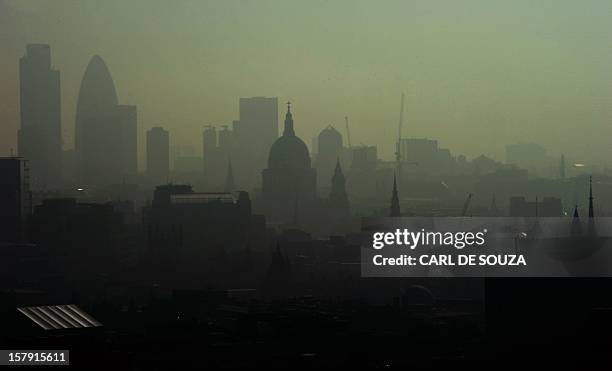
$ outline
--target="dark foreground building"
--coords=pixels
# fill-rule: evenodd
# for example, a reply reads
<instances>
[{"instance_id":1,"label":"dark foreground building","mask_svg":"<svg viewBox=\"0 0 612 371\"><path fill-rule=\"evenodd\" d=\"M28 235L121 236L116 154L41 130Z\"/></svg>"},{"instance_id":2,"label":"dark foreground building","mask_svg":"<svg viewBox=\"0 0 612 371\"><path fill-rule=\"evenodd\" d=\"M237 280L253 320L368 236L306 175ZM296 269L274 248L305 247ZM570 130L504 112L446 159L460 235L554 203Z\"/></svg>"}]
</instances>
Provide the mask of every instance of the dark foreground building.
<instances>
[{"instance_id":1,"label":"dark foreground building","mask_svg":"<svg viewBox=\"0 0 612 371\"><path fill-rule=\"evenodd\" d=\"M247 256L254 251L261 251L266 244L266 230L264 216L252 214L250 197L247 192L227 193L197 193L188 185L174 185L170 184L156 187L151 205L144 210L144 220L147 236L147 244L148 258L155 277L161 281L178 285L200 284L204 282L230 280L234 278L241 279L240 275L233 274L245 262L232 259L231 256ZM176 273L176 268L180 266L181 274Z\"/></svg>"},{"instance_id":2,"label":"dark foreground building","mask_svg":"<svg viewBox=\"0 0 612 371\"><path fill-rule=\"evenodd\" d=\"M31 194L29 186L29 172L26 160L16 157L9 157L7 158L0 158L0 243L7 242L22 242L25 238L25 224L31 212Z\"/></svg>"}]
</instances>

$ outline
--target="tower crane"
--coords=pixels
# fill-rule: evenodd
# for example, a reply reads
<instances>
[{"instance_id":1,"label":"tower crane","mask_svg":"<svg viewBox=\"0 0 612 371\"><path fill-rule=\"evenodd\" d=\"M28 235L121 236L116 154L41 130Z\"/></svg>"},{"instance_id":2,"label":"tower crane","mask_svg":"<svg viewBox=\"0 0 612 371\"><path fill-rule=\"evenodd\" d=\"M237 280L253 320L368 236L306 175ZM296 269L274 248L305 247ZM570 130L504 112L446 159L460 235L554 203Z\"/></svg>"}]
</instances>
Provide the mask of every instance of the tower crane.
<instances>
[{"instance_id":1,"label":"tower crane","mask_svg":"<svg viewBox=\"0 0 612 371\"><path fill-rule=\"evenodd\" d=\"M352 147L351 140L349 124L349 121L348 116L345 116L345 125L347 133L347 137L348 147L350 148Z\"/></svg>"},{"instance_id":2,"label":"tower crane","mask_svg":"<svg viewBox=\"0 0 612 371\"><path fill-rule=\"evenodd\" d=\"M404 101L405 95L402 91L401 100L400 115L399 119L398 132L398 138L396 148L396 154L395 152L398 169L398 173L399 172L401 165L401 151L400 145L401 147L402 129L403 125L404 107Z\"/></svg>"},{"instance_id":3,"label":"tower crane","mask_svg":"<svg viewBox=\"0 0 612 371\"><path fill-rule=\"evenodd\" d=\"M470 206L473 195L472 193L469 193L464 203L461 216L465 217L466 215L467 217L467 213Z\"/></svg>"}]
</instances>

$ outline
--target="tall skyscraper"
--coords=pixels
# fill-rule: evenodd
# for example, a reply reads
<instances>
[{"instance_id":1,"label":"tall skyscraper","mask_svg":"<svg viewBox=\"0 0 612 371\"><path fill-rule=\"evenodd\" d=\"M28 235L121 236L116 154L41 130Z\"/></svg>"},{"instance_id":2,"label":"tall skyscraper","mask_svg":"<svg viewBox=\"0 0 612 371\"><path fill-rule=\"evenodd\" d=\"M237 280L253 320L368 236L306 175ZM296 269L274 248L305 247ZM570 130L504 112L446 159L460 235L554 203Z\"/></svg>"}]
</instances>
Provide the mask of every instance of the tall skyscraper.
<instances>
[{"instance_id":1,"label":"tall skyscraper","mask_svg":"<svg viewBox=\"0 0 612 371\"><path fill-rule=\"evenodd\" d=\"M206 184L208 188L212 189L221 184L222 178L222 172L225 168L221 163L220 153L218 145L218 134L216 128L209 124L204 130L202 138L203 146L203 171Z\"/></svg>"},{"instance_id":2,"label":"tall skyscraper","mask_svg":"<svg viewBox=\"0 0 612 371\"><path fill-rule=\"evenodd\" d=\"M29 44L26 48L26 54L20 60L20 94L21 124L18 136L18 154L28 161L30 169L31 184L34 189L46 189L59 187L61 180L61 158L62 154L61 123L60 72L51 68L51 56L49 44Z\"/></svg>"},{"instance_id":3,"label":"tall skyscraper","mask_svg":"<svg viewBox=\"0 0 612 371\"><path fill-rule=\"evenodd\" d=\"M250 98L240 98L239 104L240 116L240 120L233 122L233 128L236 135L237 145L232 157L234 161L235 172L240 184L248 188L258 185L261 172L265 167L268 154L272 144L278 137L278 102L277 98L259 97L252 97Z\"/></svg>"},{"instance_id":4,"label":"tall skyscraper","mask_svg":"<svg viewBox=\"0 0 612 371\"><path fill-rule=\"evenodd\" d=\"M230 158L234 153L236 149L235 131L229 129L227 125L221 125L221 130L217 130L217 128L211 125L207 125L204 130L203 135L203 151L204 179L206 186L210 189L220 190L225 189L225 183L227 175L227 165ZM244 152L236 151L238 155L242 154L248 157L248 153Z\"/></svg>"},{"instance_id":5,"label":"tall skyscraper","mask_svg":"<svg viewBox=\"0 0 612 371\"><path fill-rule=\"evenodd\" d=\"M337 168L336 164L342 156L342 135L333 127L330 125L322 130L318 136L317 143L318 153L316 159L316 164L319 186L323 186L325 187L329 185L329 181Z\"/></svg>"},{"instance_id":6,"label":"tall skyscraper","mask_svg":"<svg viewBox=\"0 0 612 371\"><path fill-rule=\"evenodd\" d=\"M92 58L87 67L80 88L77 107L75 128L76 132L75 141L78 183L83 186L100 186L119 183L125 180L125 176L132 175L136 172L136 124L137 120L135 107L119 105L114 83L107 67L102 59L97 55Z\"/></svg>"},{"instance_id":7,"label":"tall skyscraper","mask_svg":"<svg viewBox=\"0 0 612 371\"><path fill-rule=\"evenodd\" d=\"M168 181L170 156L169 151L169 132L161 127L154 127L147 131L146 138L146 171L147 175L151 181L157 184L161 184Z\"/></svg>"},{"instance_id":8,"label":"tall skyscraper","mask_svg":"<svg viewBox=\"0 0 612 371\"><path fill-rule=\"evenodd\" d=\"M138 171L137 158L137 111L136 106L130 105L117 105L117 122L121 129L121 135L123 150L123 175L131 176L136 175Z\"/></svg>"},{"instance_id":9,"label":"tall skyscraper","mask_svg":"<svg viewBox=\"0 0 612 371\"><path fill-rule=\"evenodd\" d=\"M24 238L24 226L26 219L31 212L31 195L29 185L29 179L27 163L23 158L11 157L6 158L0 158L0 242L23 242Z\"/></svg>"},{"instance_id":10,"label":"tall skyscraper","mask_svg":"<svg viewBox=\"0 0 612 371\"><path fill-rule=\"evenodd\" d=\"M241 132L249 135L249 141L257 148L261 148L260 151L266 156L272 144L278 137L278 99L265 97L253 97L249 98L240 98L240 128Z\"/></svg>"},{"instance_id":11,"label":"tall skyscraper","mask_svg":"<svg viewBox=\"0 0 612 371\"><path fill-rule=\"evenodd\" d=\"M233 175L233 171L232 166L231 159L232 158L228 159L228 163L226 176L225 185L225 192L233 192L235 189L234 179Z\"/></svg>"}]
</instances>

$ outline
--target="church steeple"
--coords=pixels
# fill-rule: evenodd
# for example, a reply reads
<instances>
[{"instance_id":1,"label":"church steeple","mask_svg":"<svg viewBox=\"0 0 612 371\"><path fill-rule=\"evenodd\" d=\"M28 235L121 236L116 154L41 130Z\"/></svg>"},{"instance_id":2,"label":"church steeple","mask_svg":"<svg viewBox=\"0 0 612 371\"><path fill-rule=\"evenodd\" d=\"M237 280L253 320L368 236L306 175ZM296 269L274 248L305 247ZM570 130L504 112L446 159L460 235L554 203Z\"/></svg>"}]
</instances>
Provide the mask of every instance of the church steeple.
<instances>
[{"instance_id":1,"label":"church steeple","mask_svg":"<svg viewBox=\"0 0 612 371\"><path fill-rule=\"evenodd\" d=\"M576 205L574 209L573 215L570 232L572 236L581 235L582 233L582 228L579 216L577 205Z\"/></svg>"},{"instance_id":2,"label":"church steeple","mask_svg":"<svg viewBox=\"0 0 612 371\"><path fill-rule=\"evenodd\" d=\"M295 134L293 124L293 120L291 110L291 102L287 102L287 110L284 123L284 127L283 136L295 136Z\"/></svg>"},{"instance_id":3,"label":"church steeple","mask_svg":"<svg viewBox=\"0 0 612 371\"><path fill-rule=\"evenodd\" d=\"M589 213L588 215L589 219L595 218L594 217L594 210L593 199L592 180L592 176L590 176L589 181Z\"/></svg>"},{"instance_id":4,"label":"church steeple","mask_svg":"<svg viewBox=\"0 0 612 371\"><path fill-rule=\"evenodd\" d=\"M330 211L333 215L345 217L349 215L349 204L348 197L346 192L345 183L345 178L342 172L340 163L338 158L336 165L334 173L332 177L331 184L331 190L329 198L330 206Z\"/></svg>"},{"instance_id":5,"label":"church steeple","mask_svg":"<svg viewBox=\"0 0 612 371\"><path fill-rule=\"evenodd\" d=\"M400 217L401 215L397 186L396 176L394 174L393 187L391 203L390 212L390 217Z\"/></svg>"}]
</instances>

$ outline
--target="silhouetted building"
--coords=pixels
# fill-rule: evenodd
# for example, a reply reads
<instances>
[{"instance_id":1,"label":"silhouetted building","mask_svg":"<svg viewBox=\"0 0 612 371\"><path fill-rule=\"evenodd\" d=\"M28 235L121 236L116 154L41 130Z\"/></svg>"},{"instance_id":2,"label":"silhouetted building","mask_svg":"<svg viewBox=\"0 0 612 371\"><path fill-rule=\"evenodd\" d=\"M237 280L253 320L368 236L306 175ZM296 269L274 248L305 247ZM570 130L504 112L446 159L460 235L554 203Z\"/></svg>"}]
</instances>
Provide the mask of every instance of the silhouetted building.
<instances>
[{"instance_id":1,"label":"silhouetted building","mask_svg":"<svg viewBox=\"0 0 612 371\"><path fill-rule=\"evenodd\" d=\"M91 60L86 69L80 88L77 107L75 129L75 147L76 153L78 182L84 186L97 186L123 182L126 176L134 175L136 171L136 108L132 106L119 106L116 91L110 72L103 61L97 54Z\"/></svg>"},{"instance_id":2,"label":"silhouetted building","mask_svg":"<svg viewBox=\"0 0 612 371\"><path fill-rule=\"evenodd\" d=\"M289 284L291 280L291 271L290 262L282 254L280 246L277 246L275 250L272 252L269 266L263 281L261 289L265 296L270 297L274 297L286 295L288 290Z\"/></svg>"},{"instance_id":3,"label":"silhouetted building","mask_svg":"<svg viewBox=\"0 0 612 371\"><path fill-rule=\"evenodd\" d=\"M351 147L350 150L351 164L347 176L347 190L350 195L356 199L373 197L381 192L380 185L380 178L378 172L378 164L377 147L373 146L360 145Z\"/></svg>"},{"instance_id":4,"label":"silhouetted building","mask_svg":"<svg viewBox=\"0 0 612 371\"><path fill-rule=\"evenodd\" d=\"M331 182L331 190L329 198L329 212L332 219L344 219L349 217L349 202L345 184L346 183L339 160L337 160L335 170Z\"/></svg>"},{"instance_id":5,"label":"silhouetted building","mask_svg":"<svg viewBox=\"0 0 612 371\"><path fill-rule=\"evenodd\" d=\"M240 98L239 105L239 120L233 122L233 130L236 136L236 150L232 155L234 162L234 167L237 182L244 188L250 188L258 185L261 171L266 165L266 161L271 145L278 137L278 100L274 97L252 97L248 98Z\"/></svg>"},{"instance_id":6,"label":"silhouetted building","mask_svg":"<svg viewBox=\"0 0 612 371\"><path fill-rule=\"evenodd\" d=\"M308 150L304 142L295 135L292 115L289 102L285 119L283 135L275 141L270 150L267 168L262 171L263 181L262 194L266 216L276 221L289 222L293 220L297 202L301 211L305 212L308 207L312 205L316 197L316 171L312 168Z\"/></svg>"},{"instance_id":7,"label":"silhouetted building","mask_svg":"<svg viewBox=\"0 0 612 371\"><path fill-rule=\"evenodd\" d=\"M26 55L20 59L19 71L20 75L20 95L21 125L18 134L18 154L27 160L30 168L31 185L33 189L58 188L61 182L62 139L61 134L60 72L51 68L51 54L49 45L43 44L29 44L26 48Z\"/></svg>"},{"instance_id":8,"label":"silhouetted building","mask_svg":"<svg viewBox=\"0 0 612 371\"><path fill-rule=\"evenodd\" d=\"M168 184L166 185L161 185L156 187L154 191L152 203L152 207L155 208L165 207L170 205L171 197L172 195L183 194L190 194L194 193L193 189L191 185L173 184Z\"/></svg>"},{"instance_id":9,"label":"silhouetted building","mask_svg":"<svg viewBox=\"0 0 612 371\"><path fill-rule=\"evenodd\" d=\"M206 177L210 179L213 178L216 162L218 159L216 158L217 140L217 133L216 128L209 124L203 131L203 159L204 173Z\"/></svg>"},{"instance_id":10,"label":"silhouetted building","mask_svg":"<svg viewBox=\"0 0 612 371\"><path fill-rule=\"evenodd\" d=\"M24 238L25 223L31 212L31 194L29 186L29 178L26 160L14 157L0 158L0 242L22 242Z\"/></svg>"},{"instance_id":11,"label":"silhouetted building","mask_svg":"<svg viewBox=\"0 0 612 371\"><path fill-rule=\"evenodd\" d=\"M226 177L225 184L224 189L225 187L225 192L231 192L235 191L235 186L233 172L232 164L231 159L228 159L228 163Z\"/></svg>"},{"instance_id":12,"label":"silhouetted building","mask_svg":"<svg viewBox=\"0 0 612 371\"><path fill-rule=\"evenodd\" d=\"M252 214L250 197L247 192L229 193L224 192L214 193L195 193L189 185L166 185L156 187L151 207L146 209L144 213L148 236L148 245L151 258L160 271L168 273L166 278L175 280L191 280L194 276L201 277L215 273L210 267L218 268L225 263L223 259L226 254L250 248L256 250L261 249L265 235L265 219L261 216ZM181 277L177 277L174 270L176 266L181 267Z\"/></svg>"},{"instance_id":13,"label":"silhouetted building","mask_svg":"<svg viewBox=\"0 0 612 371\"><path fill-rule=\"evenodd\" d=\"M319 224L315 224L315 229L310 230L321 235L342 235L350 232L357 226L353 224L350 211L350 204L346 187L346 180L339 160L337 160L333 177L332 175L329 197L327 200L326 207L318 213Z\"/></svg>"},{"instance_id":14,"label":"silhouetted building","mask_svg":"<svg viewBox=\"0 0 612 371\"><path fill-rule=\"evenodd\" d=\"M69 184L74 184L77 178L76 173L76 156L74 148L73 148L62 151L62 177L64 181Z\"/></svg>"},{"instance_id":15,"label":"silhouetted building","mask_svg":"<svg viewBox=\"0 0 612 371\"><path fill-rule=\"evenodd\" d=\"M136 106L130 105L117 105L117 123L120 127L121 133L121 137L122 153L123 157L122 161L123 165L122 176L122 181L125 176L132 176L136 175L138 171L137 148L137 111Z\"/></svg>"},{"instance_id":16,"label":"silhouetted building","mask_svg":"<svg viewBox=\"0 0 612 371\"><path fill-rule=\"evenodd\" d=\"M170 181L182 183L191 183L198 184L202 181L203 170L202 168L203 158L198 156L190 155L181 155L174 158L173 165L173 172Z\"/></svg>"},{"instance_id":17,"label":"silhouetted building","mask_svg":"<svg viewBox=\"0 0 612 371\"><path fill-rule=\"evenodd\" d=\"M493 173L503 168L504 165L484 155L480 155L471 160L472 168L472 175L480 176Z\"/></svg>"},{"instance_id":18,"label":"silhouetted building","mask_svg":"<svg viewBox=\"0 0 612 371\"><path fill-rule=\"evenodd\" d=\"M203 132L203 150L204 172L205 180L207 188L212 189L219 190L223 189L227 174L227 168L229 159L235 148L235 133L226 126L222 126L222 129L218 131L212 125L208 125Z\"/></svg>"},{"instance_id":19,"label":"silhouetted building","mask_svg":"<svg viewBox=\"0 0 612 371\"><path fill-rule=\"evenodd\" d=\"M559 217L563 216L563 208L561 199L553 197L546 197L541 201L536 200L533 202L526 201L525 197L510 197L510 217Z\"/></svg>"},{"instance_id":20,"label":"silhouetted building","mask_svg":"<svg viewBox=\"0 0 612 371\"><path fill-rule=\"evenodd\" d=\"M519 143L506 146L506 162L509 164L514 164L521 168L526 169L532 174L540 176L547 176L553 178L557 178L558 174L555 169L556 169L558 163L556 159L548 156L545 148L535 143Z\"/></svg>"},{"instance_id":21,"label":"silhouetted building","mask_svg":"<svg viewBox=\"0 0 612 371\"><path fill-rule=\"evenodd\" d=\"M342 142L342 135L334 128L330 125L321 131L317 139L317 146L316 167L319 184L321 186L326 187L335 170L336 163L342 156L343 147Z\"/></svg>"},{"instance_id":22,"label":"silhouetted building","mask_svg":"<svg viewBox=\"0 0 612 371\"><path fill-rule=\"evenodd\" d=\"M155 183L160 184L168 181L170 156L169 149L169 132L161 127L152 127L147 133L146 141L147 145L146 150L147 155L146 172L148 179Z\"/></svg>"},{"instance_id":23,"label":"silhouetted building","mask_svg":"<svg viewBox=\"0 0 612 371\"><path fill-rule=\"evenodd\" d=\"M71 274L89 276L96 272L107 272L114 267L122 246L120 242L123 230L123 215L115 209L112 204L82 203L73 198L52 198L44 200L42 204L35 207L30 225L30 229L32 242L51 248L55 251L68 254L73 264L71 268L65 270Z\"/></svg>"},{"instance_id":24,"label":"silhouetted building","mask_svg":"<svg viewBox=\"0 0 612 371\"><path fill-rule=\"evenodd\" d=\"M227 125L222 125L220 130L218 132L218 147L224 151L226 155L230 153L233 148L235 144L235 133L229 129Z\"/></svg>"},{"instance_id":25,"label":"silhouetted building","mask_svg":"<svg viewBox=\"0 0 612 371\"><path fill-rule=\"evenodd\" d=\"M352 152L351 171L357 170L358 171L372 171L376 170L378 159L377 152L377 148L374 146L367 146L364 145L360 146L356 146L352 147Z\"/></svg>"},{"instance_id":26,"label":"silhouetted building","mask_svg":"<svg viewBox=\"0 0 612 371\"><path fill-rule=\"evenodd\" d=\"M400 150L402 162L408 162L412 166L403 168L428 174L450 174L454 169L455 161L448 149L439 148L437 140L432 140L424 138L403 138L400 143Z\"/></svg>"},{"instance_id":27,"label":"silhouetted building","mask_svg":"<svg viewBox=\"0 0 612 371\"><path fill-rule=\"evenodd\" d=\"M581 235L582 233L582 227L581 222L579 216L578 207L576 204L575 206L572 219L570 231L571 235Z\"/></svg>"}]
</instances>

